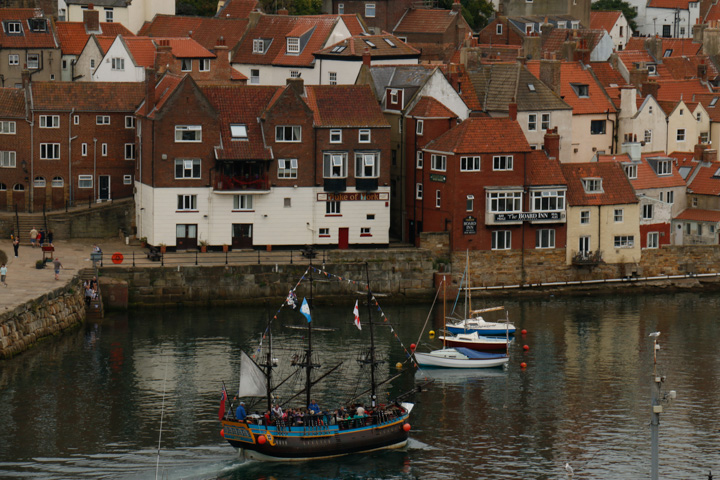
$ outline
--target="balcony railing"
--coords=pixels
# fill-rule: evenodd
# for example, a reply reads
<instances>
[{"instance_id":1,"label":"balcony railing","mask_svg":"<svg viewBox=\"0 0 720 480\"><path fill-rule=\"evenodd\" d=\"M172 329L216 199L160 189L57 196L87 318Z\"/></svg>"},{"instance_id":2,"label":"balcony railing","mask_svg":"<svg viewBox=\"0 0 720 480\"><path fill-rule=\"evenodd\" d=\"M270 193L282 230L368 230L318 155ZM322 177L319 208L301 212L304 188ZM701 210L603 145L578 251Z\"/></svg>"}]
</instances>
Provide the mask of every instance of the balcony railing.
<instances>
[{"instance_id":1,"label":"balcony railing","mask_svg":"<svg viewBox=\"0 0 720 480\"><path fill-rule=\"evenodd\" d=\"M229 176L220 174L215 177L214 188L215 190L226 191L236 191L259 190L269 190L270 187L267 175L245 175Z\"/></svg>"},{"instance_id":2,"label":"balcony railing","mask_svg":"<svg viewBox=\"0 0 720 480\"><path fill-rule=\"evenodd\" d=\"M595 266L603 262L602 251L596 250L598 251L585 251L573 252L572 260L572 264L578 266Z\"/></svg>"}]
</instances>

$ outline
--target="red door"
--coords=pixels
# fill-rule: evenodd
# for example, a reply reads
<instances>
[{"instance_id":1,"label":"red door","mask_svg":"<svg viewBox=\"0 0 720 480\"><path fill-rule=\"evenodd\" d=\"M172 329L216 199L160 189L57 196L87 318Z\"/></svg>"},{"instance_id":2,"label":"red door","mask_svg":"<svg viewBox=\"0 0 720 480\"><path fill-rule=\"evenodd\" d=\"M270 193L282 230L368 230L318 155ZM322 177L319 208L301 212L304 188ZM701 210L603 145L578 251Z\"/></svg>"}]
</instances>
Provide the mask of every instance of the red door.
<instances>
[{"instance_id":1,"label":"red door","mask_svg":"<svg viewBox=\"0 0 720 480\"><path fill-rule=\"evenodd\" d=\"M349 245L349 229L347 228L339 228L339 239L338 248L341 249L348 249Z\"/></svg>"}]
</instances>

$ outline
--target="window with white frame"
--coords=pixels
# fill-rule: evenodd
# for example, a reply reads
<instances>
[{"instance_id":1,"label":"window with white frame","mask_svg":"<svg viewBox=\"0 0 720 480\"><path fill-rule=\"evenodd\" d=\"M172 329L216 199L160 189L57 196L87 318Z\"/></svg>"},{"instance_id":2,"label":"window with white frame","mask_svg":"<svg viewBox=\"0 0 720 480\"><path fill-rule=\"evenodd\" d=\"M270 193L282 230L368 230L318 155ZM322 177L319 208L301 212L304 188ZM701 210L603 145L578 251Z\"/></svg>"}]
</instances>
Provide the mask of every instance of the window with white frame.
<instances>
[{"instance_id":1,"label":"window with white frame","mask_svg":"<svg viewBox=\"0 0 720 480\"><path fill-rule=\"evenodd\" d=\"M330 143L342 143L342 130L340 129L331 129L330 132Z\"/></svg>"},{"instance_id":2,"label":"window with white frame","mask_svg":"<svg viewBox=\"0 0 720 480\"><path fill-rule=\"evenodd\" d=\"M202 58L204 59L199 59L199 71L202 72L209 72L210 70L211 63L211 59L207 58Z\"/></svg>"},{"instance_id":3,"label":"window with white frame","mask_svg":"<svg viewBox=\"0 0 720 480\"><path fill-rule=\"evenodd\" d=\"M96 125L110 125L110 116L108 115L97 115L96 118Z\"/></svg>"},{"instance_id":4,"label":"window with white frame","mask_svg":"<svg viewBox=\"0 0 720 480\"><path fill-rule=\"evenodd\" d=\"M699 139L702 144L708 143L709 139L709 132L700 132Z\"/></svg>"},{"instance_id":5,"label":"window with white frame","mask_svg":"<svg viewBox=\"0 0 720 480\"><path fill-rule=\"evenodd\" d=\"M300 78L301 76L300 72L297 70L291 70L290 73L290 77L293 78Z\"/></svg>"},{"instance_id":6,"label":"window with white frame","mask_svg":"<svg viewBox=\"0 0 720 480\"><path fill-rule=\"evenodd\" d=\"M45 178L41 176L36 176L33 183L34 188L42 188L46 187L46 182Z\"/></svg>"},{"instance_id":7,"label":"window with white frame","mask_svg":"<svg viewBox=\"0 0 720 480\"><path fill-rule=\"evenodd\" d=\"M542 113L541 116L541 128L544 132L550 128L550 113Z\"/></svg>"},{"instance_id":8,"label":"window with white frame","mask_svg":"<svg viewBox=\"0 0 720 480\"><path fill-rule=\"evenodd\" d=\"M332 85L337 85L337 72L329 72L329 84Z\"/></svg>"},{"instance_id":9,"label":"window with white frame","mask_svg":"<svg viewBox=\"0 0 720 480\"><path fill-rule=\"evenodd\" d=\"M19 55L17 54L9 54L8 57L9 65L12 66L19 65Z\"/></svg>"},{"instance_id":10,"label":"window with white frame","mask_svg":"<svg viewBox=\"0 0 720 480\"><path fill-rule=\"evenodd\" d=\"M532 191L531 196L532 212L552 212L563 211L565 208L565 196L566 192L563 190L545 190L541 191Z\"/></svg>"},{"instance_id":11,"label":"window with white frame","mask_svg":"<svg viewBox=\"0 0 720 480\"><path fill-rule=\"evenodd\" d=\"M588 210L584 210L580 212L580 224L589 224L590 222L590 211Z\"/></svg>"},{"instance_id":12,"label":"window with white frame","mask_svg":"<svg viewBox=\"0 0 720 480\"><path fill-rule=\"evenodd\" d=\"M297 37L289 37L288 36L286 46L287 44L287 53L290 54L299 54L300 50L300 39Z\"/></svg>"},{"instance_id":13,"label":"window with white frame","mask_svg":"<svg viewBox=\"0 0 720 480\"><path fill-rule=\"evenodd\" d=\"M192 59L185 58L181 58L181 71L186 72L191 72L192 70Z\"/></svg>"},{"instance_id":14,"label":"window with white frame","mask_svg":"<svg viewBox=\"0 0 720 480\"><path fill-rule=\"evenodd\" d=\"M659 248L659 232L648 232L647 239L647 248L651 249L655 249Z\"/></svg>"},{"instance_id":15,"label":"window with white frame","mask_svg":"<svg viewBox=\"0 0 720 480\"><path fill-rule=\"evenodd\" d=\"M124 69L124 58L116 57L115 57L111 59L111 69L114 70L119 71L123 71Z\"/></svg>"},{"instance_id":16,"label":"window with white frame","mask_svg":"<svg viewBox=\"0 0 720 480\"><path fill-rule=\"evenodd\" d=\"M233 210L238 211L246 211L253 210L253 195L233 195Z\"/></svg>"},{"instance_id":17,"label":"window with white frame","mask_svg":"<svg viewBox=\"0 0 720 480\"><path fill-rule=\"evenodd\" d=\"M78 115L74 115L73 118L73 124L75 125L79 125L80 123L80 116Z\"/></svg>"},{"instance_id":18,"label":"window with white frame","mask_svg":"<svg viewBox=\"0 0 720 480\"><path fill-rule=\"evenodd\" d=\"M5 22L6 32L8 34L21 34L22 32L22 26L20 22L16 21L7 21L9 22Z\"/></svg>"},{"instance_id":19,"label":"window with white frame","mask_svg":"<svg viewBox=\"0 0 720 480\"><path fill-rule=\"evenodd\" d=\"M646 144L652 142L652 130L650 129L644 131L644 141Z\"/></svg>"},{"instance_id":20,"label":"window with white frame","mask_svg":"<svg viewBox=\"0 0 720 480\"><path fill-rule=\"evenodd\" d=\"M82 143L81 146L81 155L83 156L87 156L88 154L88 144L86 143Z\"/></svg>"},{"instance_id":21,"label":"window with white frame","mask_svg":"<svg viewBox=\"0 0 720 480\"><path fill-rule=\"evenodd\" d=\"M423 135L424 125L424 121L421 119L420 119L416 121L416 134L421 136Z\"/></svg>"},{"instance_id":22,"label":"window with white frame","mask_svg":"<svg viewBox=\"0 0 720 480\"><path fill-rule=\"evenodd\" d=\"M175 159L175 179L197 179L201 178L201 159Z\"/></svg>"},{"instance_id":23,"label":"window with white frame","mask_svg":"<svg viewBox=\"0 0 720 480\"><path fill-rule=\"evenodd\" d=\"M360 129L359 131L358 142L361 143L370 143L371 141L371 133L370 129Z\"/></svg>"},{"instance_id":24,"label":"window with white frame","mask_svg":"<svg viewBox=\"0 0 720 480\"><path fill-rule=\"evenodd\" d=\"M175 142L196 142L198 143L202 141L202 125L175 125Z\"/></svg>"},{"instance_id":25,"label":"window with white frame","mask_svg":"<svg viewBox=\"0 0 720 480\"><path fill-rule=\"evenodd\" d=\"M355 157L355 174L356 178L379 178L379 152L356 152Z\"/></svg>"},{"instance_id":26,"label":"window with white frame","mask_svg":"<svg viewBox=\"0 0 720 480\"><path fill-rule=\"evenodd\" d=\"M16 134L16 122L14 121L0 121L0 134L12 134L12 135Z\"/></svg>"},{"instance_id":27,"label":"window with white frame","mask_svg":"<svg viewBox=\"0 0 720 480\"><path fill-rule=\"evenodd\" d=\"M368 18L374 18L376 13L375 3L366 3L365 6L365 17Z\"/></svg>"},{"instance_id":28,"label":"window with white frame","mask_svg":"<svg viewBox=\"0 0 720 480\"><path fill-rule=\"evenodd\" d=\"M463 172L476 171L480 171L481 163L480 164L481 157L477 156L470 157L460 157L460 171Z\"/></svg>"},{"instance_id":29,"label":"window with white frame","mask_svg":"<svg viewBox=\"0 0 720 480\"><path fill-rule=\"evenodd\" d=\"M108 154L108 145L107 143L103 143L101 147L101 152L102 156L107 156Z\"/></svg>"},{"instance_id":30,"label":"window with white frame","mask_svg":"<svg viewBox=\"0 0 720 480\"><path fill-rule=\"evenodd\" d=\"M124 156L125 160L134 160L135 158L135 144L133 143L126 143L124 147Z\"/></svg>"},{"instance_id":31,"label":"window with white frame","mask_svg":"<svg viewBox=\"0 0 720 480\"><path fill-rule=\"evenodd\" d=\"M325 152L323 156L323 174L324 178L346 178L348 170L348 156L347 152Z\"/></svg>"},{"instance_id":32,"label":"window with white frame","mask_svg":"<svg viewBox=\"0 0 720 480\"><path fill-rule=\"evenodd\" d=\"M123 178L123 184L126 185L130 185L133 183L132 180L133 176L131 175L124 175Z\"/></svg>"},{"instance_id":33,"label":"window with white frame","mask_svg":"<svg viewBox=\"0 0 720 480\"><path fill-rule=\"evenodd\" d=\"M113 8L106 8L108 7L104 8L105 16L105 22L110 23L114 22L114 12Z\"/></svg>"},{"instance_id":34,"label":"window with white frame","mask_svg":"<svg viewBox=\"0 0 720 480\"><path fill-rule=\"evenodd\" d=\"M511 248L511 232L506 230L502 230L500 231L493 231L491 238L491 250L507 250Z\"/></svg>"},{"instance_id":35,"label":"window with white frame","mask_svg":"<svg viewBox=\"0 0 720 480\"><path fill-rule=\"evenodd\" d=\"M446 171L447 157L444 155L431 154L431 170L440 171Z\"/></svg>"},{"instance_id":36,"label":"window with white frame","mask_svg":"<svg viewBox=\"0 0 720 480\"><path fill-rule=\"evenodd\" d=\"M653 217L653 205L651 204L644 204L643 206L642 215L642 219L645 220L651 220Z\"/></svg>"},{"instance_id":37,"label":"window with white frame","mask_svg":"<svg viewBox=\"0 0 720 480\"><path fill-rule=\"evenodd\" d=\"M390 92L390 103L393 104L397 104L398 102L398 90L396 89L391 89Z\"/></svg>"},{"instance_id":38,"label":"window with white frame","mask_svg":"<svg viewBox=\"0 0 720 480\"><path fill-rule=\"evenodd\" d=\"M423 184L421 183L416 183L415 194L416 201L417 200L422 200L423 198Z\"/></svg>"},{"instance_id":39,"label":"window with white frame","mask_svg":"<svg viewBox=\"0 0 720 480\"><path fill-rule=\"evenodd\" d=\"M90 59L90 68L93 69L95 68L95 59Z\"/></svg>"},{"instance_id":40,"label":"window with white frame","mask_svg":"<svg viewBox=\"0 0 720 480\"><path fill-rule=\"evenodd\" d=\"M275 127L276 136L275 134L275 142L301 142L301 126L283 125L279 125Z\"/></svg>"},{"instance_id":41,"label":"window with white frame","mask_svg":"<svg viewBox=\"0 0 720 480\"><path fill-rule=\"evenodd\" d=\"M60 143L40 143L40 159L47 160L55 160L60 159Z\"/></svg>"},{"instance_id":42,"label":"window with white frame","mask_svg":"<svg viewBox=\"0 0 720 480\"><path fill-rule=\"evenodd\" d=\"M491 213L520 213L522 210L522 192L504 191L502 192L488 192L487 196L488 198L488 208Z\"/></svg>"},{"instance_id":43,"label":"window with white frame","mask_svg":"<svg viewBox=\"0 0 720 480\"><path fill-rule=\"evenodd\" d=\"M697 207L698 205L698 198L693 196L691 202L693 207Z\"/></svg>"},{"instance_id":44,"label":"window with white frame","mask_svg":"<svg viewBox=\"0 0 720 480\"><path fill-rule=\"evenodd\" d=\"M40 128L59 128L59 115L40 115L39 120Z\"/></svg>"},{"instance_id":45,"label":"window with white frame","mask_svg":"<svg viewBox=\"0 0 720 480\"><path fill-rule=\"evenodd\" d=\"M253 84L260 84L260 70L258 69L251 69L250 72L250 83Z\"/></svg>"},{"instance_id":46,"label":"window with white frame","mask_svg":"<svg viewBox=\"0 0 720 480\"><path fill-rule=\"evenodd\" d=\"M669 204L674 204L674 191L667 191L666 198L667 196L667 198L666 202Z\"/></svg>"},{"instance_id":47,"label":"window with white frame","mask_svg":"<svg viewBox=\"0 0 720 480\"><path fill-rule=\"evenodd\" d=\"M283 179L296 179L298 171L298 159L278 159L278 178Z\"/></svg>"},{"instance_id":48,"label":"window with white frame","mask_svg":"<svg viewBox=\"0 0 720 480\"><path fill-rule=\"evenodd\" d=\"M197 211L197 195L177 195L177 211Z\"/></svg>"},{"instance_id":49,"label":"window with white frame","mask_svg":"<svg viewBox=\"0 0 720 480\"><path fill-rule=\"evenodd\" d=\"M13 187L13 191L24 191L25 189L24 185L20 183L16 183ZM0 189L5 190L6 190L5 185L0 183Z\"/></svg>"},{"instance_id":50,"label":"window with white frame","mask_svg":"<svg viewBox=\"0 0 720 480\"><path fill-rule=\"evenodd\" d=\"M79 175L78 178L78 188L84 189L88 189L93 188L93 176L91 175Z\"/></svg>"},{"instance_id":51,"label":"window with white frame","mask_svg":"<svg viewBox=\"0 0 720 480\"><path fill-rule=\"evenodd\" d=\"M493 171L508 171L513 170L513 155L504 155L502 156L493 156Z\"/></svg>"},{"instance_id":52,"label":"window with white frame","mask_svg":"<svg viewBox=\"0 0 720 480\"><path fill-rule=\"evenodd\" d=\"M38 69L39 67L39 54L27 54L26 58L27 62L27 68L30 69Z\"/></svg>"},{"instance_id":53,"label":"window with white frame","mask_svg":"<svg viewBox=\"0 0 720 480\"><path fill-rule=\"evenodd\" d=\"M326 215L340 215L341 213L341 206L339 201L329 201L327 202L326 203Z\"/></svg>"},{"instance_id":54,"label":"window with white frame","mask_svg":"<svg viewBox=\"0 0 720 480\"><path fill-rule=\"evenodd\" d=\"M125 116L125 127L126 129L130 129L135 128L135 117L133 116Z\"/></svg>"},{"instance_id":55,"label":"window with white frame","mask_svg":"<svg viewBox=\"0 0 720 480\"><path fill-rule=\"evenodd\" d=\"M676 134L676 141L679 142L684 142L685 140L685 129L677 129Z\"/></svg>"},{"instance_id":56,"label":"window with white frame","mask_svg":"<svg viewBox=\"0 0 720 480\"><path fill-rule=\"evenodd\" d=\"M503 25L502 23L498 23L497 25L496 23L496 34L498 35L502 35L503 33Z\"/></svg>"},{"instance_id":57,"label":"window with white frame","mask_svg":"<svg viewBox=\"0 0 720 480\"><path fill-rule=\"evenodd\" d=\"M623 221L624 213L624 209L620 208L618 209L614 209L614 214L613 218L615 223L622 223Z\"/></svg>"},{"instance_id":58,"label":"window with white frame","mask_svg":"<svg viewBox=\"0 0 720 480\"><path fill-rule=\"evenodd\" d=\"M252 53L257 54L264 54L265 52L265 41L260 38L256 38L258 39L253 39L253 48Z\"/></svg>"},{"instance_id":59,"label":"window with white frame","mask_svg":"<svg viewBox=\"0 0 720 480\"><path fill-rule=\"evenodd\" d=\"M423 168L424 158L424 152L422 151L417 151L416 154L416 167L417 169L421 169Z\"/></svg>"},{"instance_id":60,"label":"window with white frame","mask_svg":"<svg viewBox=\"0 0 720 480\"><path fill-rule=\"evenodd\" d=\"M602 193L603 191L602 182L602 178L583 178L582 181L584 189L586 193Z\"/></svg>"},{"instance_id":61,"label":"window with white frame","mask_svg":"<svg viewBox=\"0 0 720 480\"><path fill-rule=\"evenodd\" d=\"M531 131L536 131L537 129L537 114L529 114L528 117L528 130Z\"/></svg>"},{"instance_id":62,"label":"window with white frame","mask_svg":"<svg viewBox=\"0 0 720 480\"><path fill-rule=\"evenodd\" d=\"M319 228L318 231L318 235L321 237L330 237L329 228Z\"/></svg>"},{"instance_id":63,"label":"window with white frame","mask_svg":"<svg viewBox=\"0 0 720 480\"><path fill-rule=\"evenodd\" d=\"M436 190L435 203L436 208L441 208L441 190Z\"/></svg>"},{"instance_id":64,"label":"window with white frame","mask_svg":"<svg viewBox=\"0 0 720 480\"><path fill-rule=\"evenodd\" d=\"M657 162L657 171L658 175L671 175L672 173L672 162L669 160L662 160Z\"/></svg>"},{"instance_id":65,"label":"window with white frame","mask_svg":"<svg viewBox=\"0 0 720 480\"><path fill-rule=\"evenodd\" d=\"M231 140L236 141L247 140L248 136L247 125L243 124L231 124L230 126Z\"/></svg>"},{"instance_id":66,"label":"window with white frame","mask_svg":"<svg viewBox=\"0 0 720 480\"><path fill-rule=\"evenodd\" d=\"M64 182L63 178L59 176L55 176L52 180L51 183L51 187L54 188L60 188L64 187Z\"/></svg>"},{"instance_id":67,"label":"window with white frame","mask_svg":"<svg viewBox=\"0 0 720 480\"><path fill-rule=\"evenodd\" d=\"M16 151L0 151L0 168L16 168Z\"/></svg>"},{"instance_id":68,"label":"window with white frame","mask_svg":"<svg viewBox=\"0 0 720 480\"><path fill-rule=\"evenodd\" d=\"M538 249L555 248L555 229L540 229L536 231L536 248Z\"/></svg>"},{"instance_id":69,"label":"window with white frame","mask_svg":"<svg viewBox=\"0 0 720 480\"><path fill-rule=\"evenodd\" d=\"M637 164L631 164L627 165L624 165L624 169L626 174L629 179L636 179L637 177Z\"/></svg>"},{"instance_id":70,"label":"window with white frame","mask_svg":"<svg viewBox=\"0 0 720 480\"><path fill-rule=\"evenodd\" d=\"M360 232L360 236L363 237L373 236L371 234L371 228L369 227L361 227Z\"/></svg>"},{"instance_id":71,"label":"window with white frame","mask_svg":"<svg viewBox=\"0 0 720 480\"><path fill-rule=\"evenodd\" d=\"M474 195L467 195L466 198L466 211L471 212L474 210Z\"/></svg>"},{"instance_id":72,"label":"window with white frame","mask_svg":"<svg viewBox=\"0 0 720 480\"><path fill-rule=\"evenodd\" d=\"M614 236L614 248L634 248L634 236L631 235L627 236Z\"/></svg>"},{"instance_id":73,"label":"window with white frame","mask_svg":"<svg viewBox=\"0 0 720 480\"><path fill-rule=\"evenodd\" d=\"M606 134L606 120L591 120L591 129L590 133L593 135L602 135Z\"/></svg>"}]
</instances>

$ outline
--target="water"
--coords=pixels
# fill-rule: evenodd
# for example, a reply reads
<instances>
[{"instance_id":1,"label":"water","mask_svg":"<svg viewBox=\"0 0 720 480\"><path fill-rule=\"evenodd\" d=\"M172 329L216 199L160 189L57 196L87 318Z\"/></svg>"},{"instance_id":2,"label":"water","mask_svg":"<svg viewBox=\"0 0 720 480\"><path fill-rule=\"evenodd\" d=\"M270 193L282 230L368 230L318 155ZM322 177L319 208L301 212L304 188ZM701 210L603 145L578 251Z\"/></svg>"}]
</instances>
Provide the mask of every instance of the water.
<instances>
[{"instance_id":1,"label":"water","mask_svg":"<svg viewBox=\"0 0 720 480\"><path fill-rule=\"evenodd\" d=\"M670 295L529 300L506 303L512 321L529 333L516 339L507 370L451 371L422 371L381 388L381 395L401 393L432 376L436 382L415 397L410 444L407 449L297 465L246 463L220 438L217 411L223 380L231 391L236 383L240 348L251 353L258 346L267 316L277 307L146 311L118 314L42 343L34 349L0 365L0 478L155 478L161 415L164 409L158 478L285 479L458 479L565 479L564 463L569 462L579 479L641 479L650 477L650 404L652 361L651 331L659 331L658 372L667 378L662 390L677 390L677 398L660 417L660 479L706 479L709 470L720 476L720 359L718 355L720 295L689 293ZM337 394L345 398L358 390L356 379L361 377L353 350L367 341L367 327L360 333L352 324L352 305L345 307L321 307L313 311L316 326L329 317L340 323L339 331L312 334L325 371L344 359L339 379L320 384L313 395L326 407ZM397 371L394 364L404 359L403 348L416 341L429 312L429 305L381 306L392 328L377 329L378 352L389 361L381 367L383 377ZM274 338L278 356L301 348L303 332L284 328ZM302 316L282 314L277 322L302 325ZM442 324L441 307L436 307L430 326L438 331Z\"/></svg>"}]
</instances>

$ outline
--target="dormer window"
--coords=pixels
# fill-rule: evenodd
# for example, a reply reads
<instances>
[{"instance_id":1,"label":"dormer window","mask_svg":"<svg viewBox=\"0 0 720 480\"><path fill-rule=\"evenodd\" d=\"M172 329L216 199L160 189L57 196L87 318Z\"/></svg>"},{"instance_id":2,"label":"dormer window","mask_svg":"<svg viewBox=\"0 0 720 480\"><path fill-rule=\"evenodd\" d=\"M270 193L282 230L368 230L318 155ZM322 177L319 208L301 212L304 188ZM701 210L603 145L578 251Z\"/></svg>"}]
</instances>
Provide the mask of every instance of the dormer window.
<instances>
[{"instance_id":1,"label":"dormer window","mask_svg":"<svg viewBox=\"0 0 720 480\"><path fill-rule=\"evenodd\" d=\"M253 42L253 49L252 53L257 54L265 54L270 44L270 41L263 39L254 39Z\"/></svg>"},{"instance_id":2,"label":"dormer window","mask_svg":"<svg viewBox=\"0 0 720 480\"><path fill-rule=\"evenodd\" d=\"M629 165L625 165L624 168L626 174L629 179L636 179L637 177L637 165L635 164L631 164Z\"/></svg>"},{"instance_id":3,"label":"dormer window","mask_svg":"<svg viewBox=\"0 0 720 480\"><path fill-rule=\"evenodd\" d=\"M397 104L398 102L398 90L394 89L391 89L390 92L390 102L393 104Z\"/></svg>"},{"instance_id":4,"label":"dormer window","mask_svg":"<svg viewBox=\"0 0 720 480\"><path fill-rule=\"evenodd\" d=\"M671 175L672 173L672 162L669 160L662 160L657 162L657 171L658 175Z\"/></svg>"},{"instance_id":5,"label":"dormer window","mask_svg":"<svg viewBox=\"0 0 720 480\"><path fill-rule=\"evenodd\" d=\"M596 193L603 193L602 182L602 178L583 178L582 181L585 192L589 194Z\"/></svg>"},{"instance_id":6,"label":"dormer window","mask_svg":"<svg viewBox=\"0 0 720 480\"><path fill-rule=\"evenodd\" d=\"M572 21L571 24L571 28L574 29L579 29L580 23L579 25L579 21Z\"/></svg>"},{"instance_id":7,"label":"dormer window","mask_svg":"<svg viewBox=\"0 0 720 480\"><path fill-rule=\"evenodd\" d=\"M33 19L28 19L28 23L31 31L34 32L47 32L47 23L45 19L39 18L31 18Z\"/></svg>"},{"instance_id":8,"label":"dormer window","mask_svg":"<svg viewBox=\"0 0 720 480\"><path fill-rule=\"evenodd\" d=\"M290 37L286 39L287 43L286 48L288 54L299 54L300 52L300 39L297 37Z\"/></svg>"},{"instance_id":9,"label":"dormer window","mask_svg":"<svg viewBox=\"0 0 720 480\"><path fill-rule=\"evenodd\" d=\"M647 65L648 74L651 75L657 75L657 68L655 64L647 64L646 67Z\"/></svg>"},{"instance_id":10,"label":"dormer window","mask_svg":"<svg viewBox=\"0 0 720 480\"><path fill-rule=\"evenodd\" d=\"M532 24L525 24L525 33L528 35L532 34L534 31L534 25Z\"/></svg>"},{"instance_id":11,"label":"dormer window","mask_svg":"<svg viewBox=\"0 0 720 480\"><path fill-rule=\"evenodd\" d=\"M571 83L571 86L575 92L578 97L583 98L589 98L589 85L585 84L579 84Z\"/></svg>"},{"instance_id":12,"label":"dormer window","mask_svg":"<svg viewBox=\"0 0 720 480\"><path fill-rule=\"evenodd\" d=\"M230 124L230 128L232 140L248 140L247 128L246 124Z\"/></svg>"},{"instance_id":13,"label":"dormer window","mask_svg":"<svg viewBox=\"0 0 720 480\"><path fill-rule=\"evenodd\" d=\"M7 21L9 22L5 22L5 32L8 34L20 35L23 33L21 23L17 21Z\"/></svg>"},{"instance_id":14,"label":"dormer window","mask_svg":"<svg viewBox=\"0 0 720 480\"><path fill-rule=\"evenodd\" d=\"M567 25L565 21L558 21L557 24L557 28L562 29L566 29L567 27Z\"/></svg>"}]
</instances>

